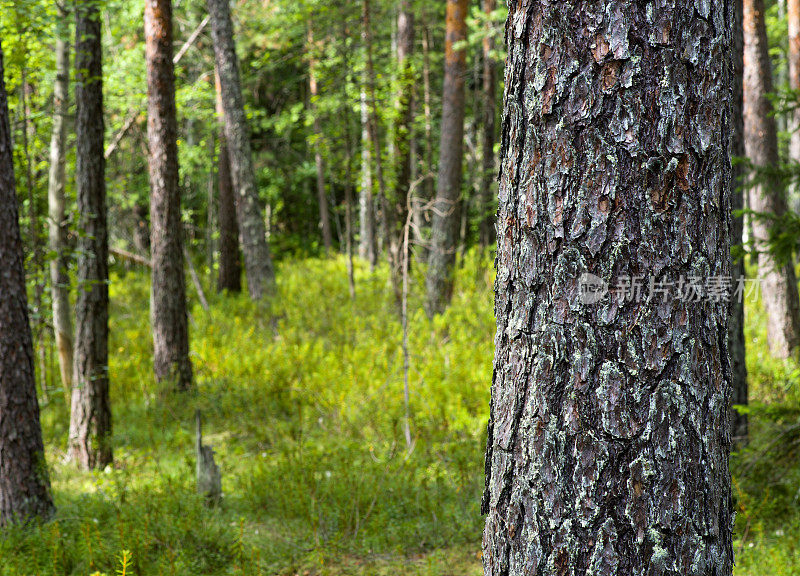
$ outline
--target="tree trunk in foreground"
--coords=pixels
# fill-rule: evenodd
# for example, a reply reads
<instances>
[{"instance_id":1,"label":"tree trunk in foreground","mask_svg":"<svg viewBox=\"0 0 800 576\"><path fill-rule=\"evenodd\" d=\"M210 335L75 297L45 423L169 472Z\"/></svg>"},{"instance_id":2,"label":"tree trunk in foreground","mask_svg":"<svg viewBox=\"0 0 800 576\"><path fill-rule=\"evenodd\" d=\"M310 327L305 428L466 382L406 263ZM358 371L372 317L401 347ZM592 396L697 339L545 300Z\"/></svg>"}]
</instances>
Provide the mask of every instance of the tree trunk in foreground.
<instances>
[{"instance_id":1,"label":"tree trunk in foreground","mask_svg":"<svg viewBox=\"0 0 800 576\"><path fill-rule=\"evenodd\" d=\"M182 391L192 387L192 366L189 357L189 340L185 282L177 138L177 119L173 57L172 0L145 0L145 27L148 94L148 130L149 152L152 281L151 286L151 318L154 346L154 370L158 382L171 381Z\"/></svg>"},{"instance_id":2,"label":"tree trunk in foreground","mask_svg":"<svg viewBox=\"0 0 800 576\"><path fill-rule=\"evenodd\" d=\"M271 256L267 242L263 207L257 189L249 134L244 109L244 102L240 80L239 65L234 43L233 28L228 0L207 0L208 11L211 17L212 33L217 71L219 75L225 116L225 130L233 183L236 195L237 218L241 235L248 289L251 299L260 300L273 291L275 280Z\"/></svg>"},{"instance_id":3,"label":"tree trunk in foreground","mask_svg":"<svg viewBox=\"0 0 800 576\"><path fill-rule=\"evenodd\" d=\"M76 180L80 235L78 241L76 327L72 404L69 440L70 456L84 469L101 468L112 462L111 431L111 410L109 396L108 361L108 240L105 178L101 24L97 3L93 0L77 0L76 5L76 143Z\"/></svg>"},{"instance_id":4,"label":"tree trunk in foreground","mask_svg":"<svg viewBox=\"0 0 800 576\"><path fill-rule=\"evenodd\" d=\"M8 108L4 77L3 53L0 45L0 270L4 270L0 277L0 526L35 516L49 516L54 510L45 460L34 373L33 346L29 320L21 235L19 225Z\"/></svg>"},{"instance_id":5,"label":"tree trunk in foreground","mask_svg":"<svg viewBox=\"0 0 800 576\"><path fill-rule=\"evenodd\" d=\"M69 391L72 387L73 355L73 335L72 310L69 298L70 279L68 273L66 205L65 192L66 129L66 120L69 110L70 41L68 36L70 29L67 11L59 4L59 20L57 24L57 36L55 40L56 64L56 78L54 86L54 105L53 124L50 145L50 159L48 197L48 206L49 216L48 225L51 259L49 264L52 300L53 328L58 352L61 380L65 390Z\"/></svg>"},{"instance_id":6,"label":"tree trunk in foreground","mask_svg":"<svg viewBox=\"0 0 800 576\"><path fill-rule=\"evenodd\" d=\"M773 90L770 62L764 18L764 0L744 0L744 112L746 153L756 168L772 168L779 164L777 129L772 106L768 96ZM767 333L769 346L773 355L784 359L796 355L800 341L800 309L795 271L791 263L780 267L765 250L759 257L758 270L761 283L762 300L767 313ZM786 194L779 177L763 176L761 183L750 188L750 208L757 213L770 213L781 217L787 210ZM765 249L764 243L769 237L769 223L761 219L753 219L754 240L759 251Z\"/></svg>"},{"instance_id":7,"label":"tree trunk in foreground","mask_svg":"<svg viewBox=\"0 0 800 576\"><path fill-rule=\"evenodd\" d=\"M442 313L449 304L452 296L454 271L459 230L459 206L462 178L465 95L466 54L463 49L457 50L455 45L466 40L466 17L469 3L465 0L447 0L445 71L440 154L437 190L433 208L433 220L426 286L427 293L426 308L429 317Z\"/></svg>"},{"instance_id":8,"label":"tree trunk in foreground","mask_svg":"<svg viewBox=\"0 0 800 576\"><path fill-rule=\"evenodd\" d=\"M486 247L495 242L495 223L494 202L496 186L496 170L494 148L496 140L496 119L497 65L494 59L493 53L495 49L494 42L491 36L487 34L483 41L483 104L482 179L479 197L479 230L481 246ZM489 18L496 8L496 0L483 0L483 8L485 16ZM491 26L490 22L486 25Z\"/></svg>"},{"instance_id":9,"label":"tree trunk in foreground","mask_svg":"<svg viewBox=\"0 0 800 576\"><path fill-rule=\"evenodd\" d=\"M236 216L235 196L231 176L230 163L224 129L224 110L222 105L220 84L217 76L216 83L216 108L218 121L220 125L219 134L218 181L219 202L218 211L218 223L220 235L219 248L218 292L226 291L237 294L241 292L241 265L239 243L239 231Z\"/></svg>"},{"instance_id":10,"label":"tree trunk in foreground","mask_svg":"<svg viewBox=\"0 0 800 576\"><path fill-rule=\"evenodd\" d=\"M663 3L655 13L642 3L614 0L575 3L535 0L525 4L511 3L507 27L508 53L500 190L496 294L497 332L483 510L487 515L483 549L485 576L562 575L731 575L733 561L729 413L731 379L727 345L728 302L703 289L707 280L729 277L731 36L733 12L728 3ZM641 298L626 287L626 279L638 279L645 288ZM604 297L586 287L611 285ZM686 289L693 277L699 289Z\"/></svg>"},{"instance_id":11,"label":"tree trunk in foreground","mask_svg":"<svg viewBox=\"0 0 800 576\"><path fill-rule=\"evenodd\" d=\"M743 57L744 44L743 27L743 0L734 0L735 24L733 32L733 58L734 62L733 91L733 108L731 122L733 130L732 155L742 159L745 155L745 145L743 103L744 64ZM748 391L745 342L744 335L744 298L734 297L731 301L729 329L729 342L732 372L732 404L738 406L748 405ZM734 213L744 209L745 169L740 163L733 167L733 174L731 196L731 208ZM732 437L735 444L740 445L746 442L748 435L748 423L747 416L734 410L732 414ZM744 222L742 216L733 215L731 245L742 245ZM745 267L743 258L732 263L732 275L735 281L745 277Z\"/></svg>"}]
</instances>

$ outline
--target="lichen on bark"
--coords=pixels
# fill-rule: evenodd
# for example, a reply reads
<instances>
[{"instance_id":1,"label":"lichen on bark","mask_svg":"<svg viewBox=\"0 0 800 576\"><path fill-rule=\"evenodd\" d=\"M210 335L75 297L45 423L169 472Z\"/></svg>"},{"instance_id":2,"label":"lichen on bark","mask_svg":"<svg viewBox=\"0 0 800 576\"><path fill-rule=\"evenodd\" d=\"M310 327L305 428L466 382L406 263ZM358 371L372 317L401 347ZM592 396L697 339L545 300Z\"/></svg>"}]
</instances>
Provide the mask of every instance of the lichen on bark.
<instances>
[{"instance_id":1,"label":"lichen on bark","mask_svg":"<svg viewBox=\"0 0 800 576\"><path fill-rule=\"evenodd\" d=\"M683 281L730 275L730 155L733 3L621 0L557 2L546 0L511 0L506 31L508 51L500 178L496 296L497 334L486 464L484 567L486 576L654 574L732 574L729 405L731 380L727 339L728 303L708 296L681 299L676 291ZM581 296L580 277L591 273L614 287L624 278L642 278L641 299L612 290L599 302L590 305ZM672 292L647 298L650 283L673 287Z\"/></svg>"}]
</instances>

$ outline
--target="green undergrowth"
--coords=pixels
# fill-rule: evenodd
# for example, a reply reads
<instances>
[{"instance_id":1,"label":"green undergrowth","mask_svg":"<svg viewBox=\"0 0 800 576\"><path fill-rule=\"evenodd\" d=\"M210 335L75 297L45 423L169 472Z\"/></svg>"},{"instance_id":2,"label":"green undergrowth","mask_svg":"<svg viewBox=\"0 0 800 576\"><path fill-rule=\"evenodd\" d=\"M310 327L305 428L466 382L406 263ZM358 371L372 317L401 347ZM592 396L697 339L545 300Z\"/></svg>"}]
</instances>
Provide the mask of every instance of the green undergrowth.
<instances>
[{"instance_id":1,"label":"green undergrowth","mask_svg":"<svg viewBox=\"0 0 800 576\"><path fill-rule=\"evenodd\" d=\"M270 304L254 305L245 297L208 293L211 311L203 311L190 284L192 349L197 391L181 394L155 384L151 376L147 275L118 269L111 284L111 362L115 467L87 474L64 462L69 413L61 391L50 389L41 414L58 515L51 522L8 529L0 540L0 576L54 575L361 575L476 576L481 574L479 549L482 521L479 512L494 333L491 286L493 278L491 259L472 253L459 270L453 307L432 325L422 311L423 282L419 268L412 272L409 373L411 448L406 445L402 332L384 269L373 272L362 262L356 262L357 297L350 300L343 260L297 260L279 266L279 294ZM792 445L800 375L792 366L772 361L766 347L763 316L757 298L748 302L748 364L753 392L751 447L733 457L738 576L800 575L799 458L789 449L775 455L775 438L783 433L781 447ZM214 447L223 475L224 498L219 508L207 509L194 490L194 410L204 415L206 442Z\"/></svg>"}]
</instances>

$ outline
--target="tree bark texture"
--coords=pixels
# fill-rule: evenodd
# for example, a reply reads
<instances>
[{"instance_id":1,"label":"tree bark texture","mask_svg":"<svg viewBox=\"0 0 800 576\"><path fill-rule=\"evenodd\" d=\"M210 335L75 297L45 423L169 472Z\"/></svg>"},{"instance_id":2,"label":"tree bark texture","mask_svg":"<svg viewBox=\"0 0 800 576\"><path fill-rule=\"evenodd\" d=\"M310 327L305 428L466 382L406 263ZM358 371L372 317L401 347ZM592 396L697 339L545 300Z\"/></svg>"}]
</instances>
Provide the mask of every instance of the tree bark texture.
<instances>
[{"instance_id":1,"label":"tree bark texture","mask_svg":"<svg viewBox=\"0 0 800 576\"><path fill-rule=\"evenodd\" d=\"M430 317L442 313L450 303L453 287L453 278L459 229L459 208L462 179L465 97L466 52L462 49L458 50L456 44L466 39L466 16L469 4L466 0L447 0L445 52L445 68L439 166L436 197L433 206L433 216L430 251L426 281L426 309Z\"/></svg>"},{"instance_id":2,"label":"tree bark texture","mask_svg":"<svg viewBox=\"0 0 800 576\"><path fill-rule=\"evenodd\" d=\"M740 158L745 158L745 141L743 108L744 102L744 67L743 0L734 0L735 22L733 32L733 108L731 122L733 131L732 156ZM731 360L733 390L732 395L732 404L744 406L748 404L748 391L745 342L744 333L744 298L731 298L731 305L729 327L729 344ZM731 245L741 245L743 241L744 220L742 216L736 216L735 213L744 209L744 189L746 182L744 166L740 163L733 166L733 174L731 195L732 223ZM747 416L734 410L732 414L732 437L735 443L742 445L748 437L748 423ZM732 275L734 279L744 278L746 272L743 258L732 263Z\"/></svg>"},{"instance_id":3,"label":"tree bark texture","mask_svg":"<svg viewBox=\"0 0 800 576\"><path fill-rule=\"evenodd\" d=\"M69 447L71 456L82 468L91 469L111 464L113 458L111 440L111 410L109 396L108 357L108 238L105 177L101 26L99 11L95 0L77 0L76 5L76 125L76 180L80 235L77 246L77 288L75 349Z\"/></svg>"},{"instance_id":4,"label":"tree bark texture","mask_svg":"<svg viewBox=\"0 0 800 576\"><path fill-rule=\"evenodd\" d=\"M479 197L479 228L480 242L483 247L487 247L495 241L495 212L494 208L496 191L496 166L494 150L496 139L496 109L497 77L496 70L497 66L493 54L495 47L491 35L487 34L483 41L483 101L482 178ZM489 26L491 25L489 18L496 8L496 0L483 0L483 10Z\"/></svg>"},{"instance_id":5,"label":"tree bark texture","mask_svg":"<svg viewBox=\"0 0 800 576\"><path fill-rule=\"evenodd\" d=\"M225 129L233 184L236 196L237 219L241 235L248 289L251 299L260 300L273 291L275 281L272 261L266 238L266 227L264 221L264 210L257 189L248 127L244 109L244 102L240 80L239 65L234 42L233 27L228 0L206 0L211 18L216 67L220 80L223 106L225 114Z\"/></svg>"},{"instance_id":6,"label":"tree bark texture","mask_svg":"<svg viewBox=\"0 0 800 576\"><path fill-rule=\"evenodd\" d=\"M34 353L29 319L21 233L20 233L8 107L4 76L3 51L0 45L0 271L0 344L0 526L35 516L49 516L54 510L45 460L34 371Z\"/></svg>"},{"instance_id":7,"label":"tree bark texture","mask_svg":"<svg viewBox=\"0 0 800 576\"><path fill-rule=\"evenodd\" d=\"M727 345L728 303L703 291L681 291L680 279L726 277L729 273L732 4L706 1L678 2L516 0L509 3L505 100L502 132L496 294L497 335L486 463L484 566L486 576L559 575L665 575L730 576L733 565L729 410L731 379ZM598 303L583 299L581 276L593 274L612 288ZM673 287L672 291L635 293L617 288L637 276L644 286Z\"/></svg>"},{"instance_id":8,"label":"tree bark texture","mask_svg":"<svg viewBox=\"0 0 800 576\"><path fill-rule=\"evenodd\" d=\"M773 92L773 86L764 17L764 0L744 0L744 111L746 152L755 168L776 167L779 162L777 131L772 105L767 96ZM791 263L780 267L765 251L759 255L758 269L763 303L767 313L767 333L769 346L773 355L783 359L796 354L800 343L800 308L795 271ZM779 178L768 175L760 175L758 184L750 188L750 207L754 212L782 215L787 211L786 193ZM753 219L754 242L759 250L763 250L769 234L769 223L761 219Z\"/></svg>"},{"instance_id":9,"label":"tree bark texture","mask_svg":"<svg viewBox=\"0 0 800 576\"><path fill-rule=\"evenodd\" d=\"M192 366L189 357L189 341L185 278L177 138L177 113L175 99L175 81L173 59L172 0L145 0L145 23L148 101L148 126L150 194L151 250L152 272L150 309L154 348L154 368L156 379L160 382L171 381L182 391L192 387Z\"/></svg>"},{"instance_id":10,"label":"tree bark texture","mask_svg":"<svg viewBox=\"0 0 800 576\"><path fill-rule=\"evenodd\" d=\"M216 83L216 108L218 121L220 125L219 134L219 154L217 162L218 170L218 223L220 235L219 248L218 292L226 291L233 293L241 293L241 265L239 243L239 230L236 215L235 197L231 175L230 162L224 128L224 111L222 103L220 83L217 76Z\"/></svg>"},{"instance_id":11,"label":"tree bark texture","mask_svg":"<svg viewBox=\"0 0 800 576\"><path fill-rule=\"evenodd\" d=\"M65 185L66 138L67 132L66 120L69 110L70 50L69 31L70 33L69 14L63 6L59 5L59 20L57 24L57 36L55 40L56 70L56 80L54 86L53 124L50 145L50 158L48 196L48 217L49 249L51 253L51 259L49 264L52 300L53 328L56 345L58 351L61 380L65 390L69 391L72 387L73 355L73 341L74 331L72 319L72 310L69 298L70 281L68 273L67 238L68 230L66 212Z\"/></svg>"}]
</instances>

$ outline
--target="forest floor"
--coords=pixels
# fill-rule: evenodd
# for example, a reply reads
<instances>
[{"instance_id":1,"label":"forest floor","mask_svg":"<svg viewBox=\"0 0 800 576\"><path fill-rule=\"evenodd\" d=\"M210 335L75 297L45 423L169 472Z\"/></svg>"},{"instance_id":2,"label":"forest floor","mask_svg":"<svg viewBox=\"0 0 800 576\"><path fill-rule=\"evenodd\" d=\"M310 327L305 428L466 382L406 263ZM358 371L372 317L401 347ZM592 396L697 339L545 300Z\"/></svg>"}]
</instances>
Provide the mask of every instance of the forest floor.
<instances>
[{"instance_id":1,"label":"forest floor","mask_svg":"<svg viewBox=\"0 0 800 576\"><path fill-rule=\"evenodd\" d=\"M493 348L492 262L471 254L460 271L452 309L431 324L421 310L421 278L414 277L410 309L410 425L414 446L406 446L402 333L382 271L372 274L364 264L357 265L357 298L349 298L343 260L284 262L279 268L279 295L270 306L254 306L243 297L209 295L210 312L193 303L191 312L192 352L198 390L182 394L152 382L147 275L134 271L113 276L110 363L116 467L85 474L64 461L68 424L68 406L61 390L51 387L42 402L42 421L58 514L52 522L8 530L0 539L0 576L117 574L125 557L130 558L125 575L354 575L479 576L482 521L479 510ZM763 320L757 301L748 307L748 361L754 398L751 449L734 457L734 487L737 509L737 576L800 575L800 469L798 465L800 371L771 361L764 345ZM205 442L213 446L223 474L224 499L219 507L209 510L195 493L194 413L197 408L205 415Z\"/></svg>"}]
</instances>

